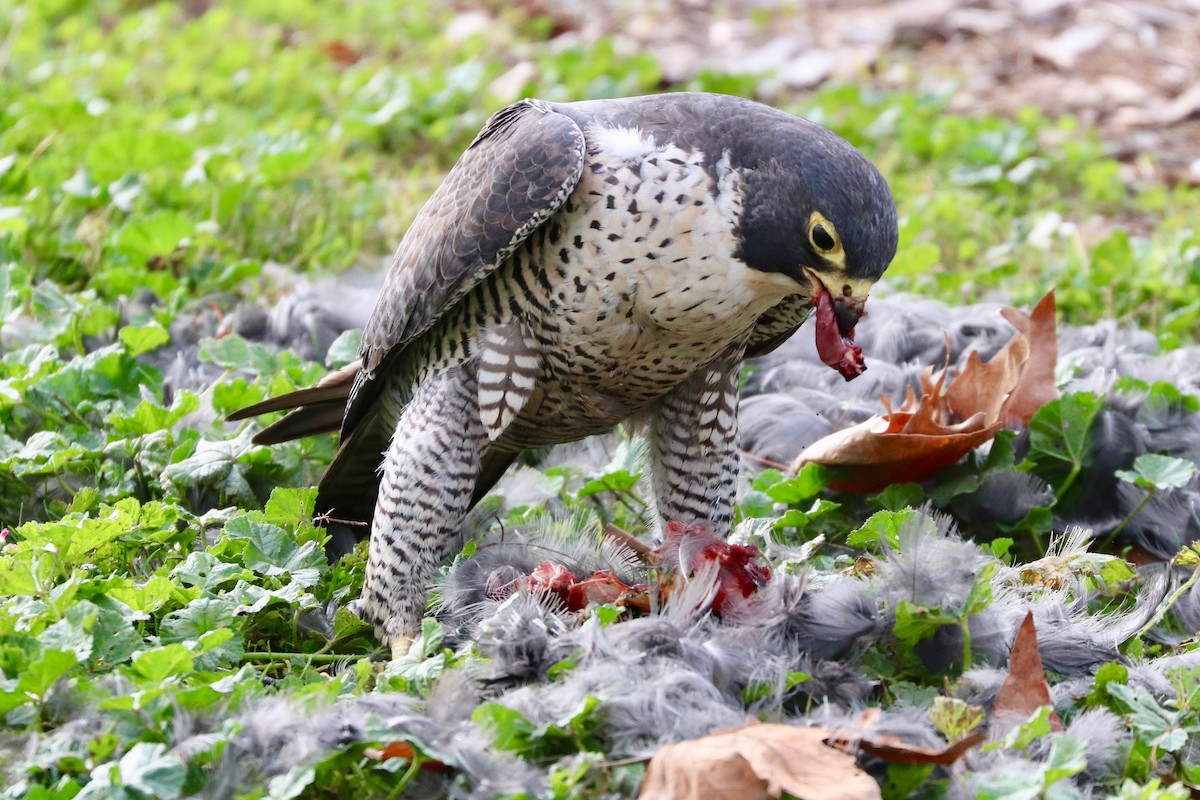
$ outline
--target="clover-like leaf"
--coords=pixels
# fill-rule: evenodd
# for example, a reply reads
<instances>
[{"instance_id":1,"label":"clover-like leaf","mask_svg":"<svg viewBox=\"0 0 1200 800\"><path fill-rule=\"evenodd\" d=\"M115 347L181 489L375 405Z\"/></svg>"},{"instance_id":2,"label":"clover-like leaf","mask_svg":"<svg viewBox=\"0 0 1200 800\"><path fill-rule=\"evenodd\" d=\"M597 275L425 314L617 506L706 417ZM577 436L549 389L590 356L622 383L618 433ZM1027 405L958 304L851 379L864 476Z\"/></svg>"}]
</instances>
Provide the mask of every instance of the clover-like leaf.
<instances>
[{"instance_id":1,"label":"clover-like leaf","mask_svg":"<svg viewBox=\"0 0 1200 800\"><path fill-rule=\"evenodd\" d=\"M1115 473L1117 477L1124 481L1136 484L1147 489L1157 489L1180 488L1187 485L1197 475L1197 465L1190 460L1153 453L1145 453L1135 459L1132 470L1120 470Z\"/></svg>"}]
</instances>

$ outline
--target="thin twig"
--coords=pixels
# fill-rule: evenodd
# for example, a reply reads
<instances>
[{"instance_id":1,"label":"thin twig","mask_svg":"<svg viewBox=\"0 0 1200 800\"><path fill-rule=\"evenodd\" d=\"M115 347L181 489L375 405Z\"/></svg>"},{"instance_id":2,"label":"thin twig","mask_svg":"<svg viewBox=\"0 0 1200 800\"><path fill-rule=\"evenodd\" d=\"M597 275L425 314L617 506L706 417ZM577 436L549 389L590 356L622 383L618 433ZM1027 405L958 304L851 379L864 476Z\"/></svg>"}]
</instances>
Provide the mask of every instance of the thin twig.
<instances>
[{"instance_id":1,"label":"thin twig","mask_svg":"<svg viewBox=\"0 0 1200 800\"><path fill-rule=\"evenodd\" d=\"M369 523L359 520L351 520L332 517L329 513L324 513L320 514L314 514L313 519L314 523L320 525L327 525L331 523L349 526L367 527Z\"/></svg>"},{"instance_id":2,"label":"thin twig","mask_svg":"<svg viewBox=\"0 0 1200 800\"><path fill-rule=\"evenodd\" d=\"M760 464L764 466L785 472L791 469L790 466L771 460L748 451L742 450L741 453L742 457Z\"/></svg>"},{"instance_id":3,"label":"thin twig","mask_svg":"<svg viewBox=\"0 0 1200 800\"><path fill-rule=\"evenodd\" d=\"M635 756L616 760L602 761L597 764L602 768L608 768L624 766L647 762L650 760L650 756Z\"/></svg>"},{"instance_id":4,"label":"thin twig","mask_svg":"<svg viewBox=\"0 0 1200 800\"><path fill-rule=\"evenodd\" d=\"M651 555L652 549L636 537L608 522L603 529L602 534L618 542L632 551L645 563L654 563Z\"/></svg>"},{"instance_id":5,"label":"thin twig","mask_svg":"<svg viewBox=\"0 0 1200 800\"><path fill-rule=\"evenodd\" d=\"M295 658L303 659L313 662L332 662L360 657L351 655L341 654L303 653L295 652L270 652L253 651L242 654L242 661L273 660L287 660Z\"/></svg>"}]
</instances>

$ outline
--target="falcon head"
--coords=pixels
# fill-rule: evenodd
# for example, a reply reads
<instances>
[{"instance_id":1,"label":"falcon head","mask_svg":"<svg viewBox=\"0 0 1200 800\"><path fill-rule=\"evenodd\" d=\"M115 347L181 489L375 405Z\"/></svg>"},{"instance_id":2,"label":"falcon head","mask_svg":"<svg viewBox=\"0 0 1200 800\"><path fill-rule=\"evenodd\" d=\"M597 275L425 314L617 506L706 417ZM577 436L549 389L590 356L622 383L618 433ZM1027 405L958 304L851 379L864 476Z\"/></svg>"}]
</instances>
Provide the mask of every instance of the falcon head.
<instances>
[{"instance_id":1,"label":"falcon head","mask_svg":"<svg viewBox=\"0 0 1200 800\"><path fill-rule=\"evenodd\" d=\"M753 269L786 275L796 281L796 292L807 294L817 309L817 344L823 358L849 379L863 368L842 361L872 285L879 279L895 255L898 237L896 208L887 183L877 169L852 145L819 125L787 115L773 116L768 130L760 130L753 141L740 148L744 189L737 256Z\"/></svg>"}]
</instances>

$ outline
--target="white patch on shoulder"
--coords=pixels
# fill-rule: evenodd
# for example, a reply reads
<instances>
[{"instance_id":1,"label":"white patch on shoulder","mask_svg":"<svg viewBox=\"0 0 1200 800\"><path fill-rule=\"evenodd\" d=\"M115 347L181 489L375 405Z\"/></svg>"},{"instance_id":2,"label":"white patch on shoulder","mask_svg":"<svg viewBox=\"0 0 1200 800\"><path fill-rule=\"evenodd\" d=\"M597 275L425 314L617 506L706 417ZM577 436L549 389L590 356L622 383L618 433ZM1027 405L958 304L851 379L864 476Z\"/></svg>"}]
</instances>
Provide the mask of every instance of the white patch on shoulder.
<instances>
[{"instance_id":1,"label":"white patch on shoulder","mask_svg":"<svg viewBox=\"0 0 1200 800\"><path fill-rule=\"evenodd\" d=\"M639 128L615 127L605 127L595 122L588 126L586 137L593 152L620 161L630 161L643 158L660 148L653 136L644 134Z\"/></svg>"},{"instance_id":2,"label":"white patch on shoulder","mask_svg":"<svg viewBox=\"0 0 1200 800\"><path fill-rule=\"evenodd\" d=\"M714 166L718 182L717 205L726 219L737 220L741 217L744 194L743 175L732 167L730 152L726 149Z\"/></svg>"}]
</instances>

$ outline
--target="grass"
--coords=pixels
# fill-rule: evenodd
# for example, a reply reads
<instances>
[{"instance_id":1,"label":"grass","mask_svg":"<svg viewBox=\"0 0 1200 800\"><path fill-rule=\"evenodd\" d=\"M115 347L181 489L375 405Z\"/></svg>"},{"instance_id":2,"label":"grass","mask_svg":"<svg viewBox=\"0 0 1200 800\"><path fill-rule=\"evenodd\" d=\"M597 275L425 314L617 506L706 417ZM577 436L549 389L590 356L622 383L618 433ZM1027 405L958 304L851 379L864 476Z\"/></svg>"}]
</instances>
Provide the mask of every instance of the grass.
<instances>
[{"instance_id":1,"label":"grass","mask_svg":"<svg viewBox=\"0 0 1200 800\"><path fill-rule=\"evenodd\" d=\"M352 598L362 578L360 561L327 567L311 520L312 483L333 452L329 438L264 450L214 418L254 400L315 381L325 367L230 336L201 343L201 358L227 375L211 392L162 395L162 373L144 357L167 344L172 323L202 309L228 314L241 299L272 292L263 266L274 261L309 274L377 264L391 251L420 204L492 110L523 95L575 100L679 88L754 93L753 78L704 74L683 87L665 87L653 58L619 56L606 41L561 49L548 42L550 24L508 8L481 32L455 28L452 9L431 0L331 4L308 0L249 0L238 4L168 3L0 0L0 520L7 526L0 566L0 725L10 735L52 734L73 702L99 702L110 720L79 752L0 748L10 780L2 798L175 797L202 789L222 744L186 763L164 752L174 715L222 713L272 693L324 697L375 690L424 691L419 682L373 682L369 658L379 650L363 626L343 610L321 631L305 622L324 603ZM900 254L888 274L888 287L961 303L1000 296L1025 305L1056 284L1063 321L1080 325L1109 318L1153 330L1165 348L1195 342L1200 314L1200 190L1127 182L1094 133L1028 109L1015 119L950 114L945 96L841 87L769 100L827 125L863 149L889 177L902 217ZM811 475L789 482L769 473L759 478L743 516L772 515L777 497L792 505L788 534L799 540L819 534L869 547L885 519L831 501ZM636 528L630 461L582 486L552 474L562 500ZM348 751L313 774L308 792L335 796L387 786L396 776ZM905 629L877 663L899 660L904 671L883 676L886 703L912 685L933 692L949 676L924 674L904 654L924 631ZM1027 467L1050 475L1072 456L1052 439ZM919 495L896 487L872 502L894 514ZM1151 781L1139 730L1126 776ZM561 783L562 796L584 796L603 768ZM1200 725L1200 706L1183 702L1180 727ZM1121 585L1129 574L1111 566L1090 580ZM527 62L529 78L519 87L501 77ZM510 525L539 515L542 508L507 510ZM478 657L449 653L445 669ZM833 558L813 563L827 571L846 566ZM107 786L116 767L124 787ZM352 665L329 678L331 663ZM1066 404L1086 415L1086 400Z\"/></svg>"}]
</instances>

